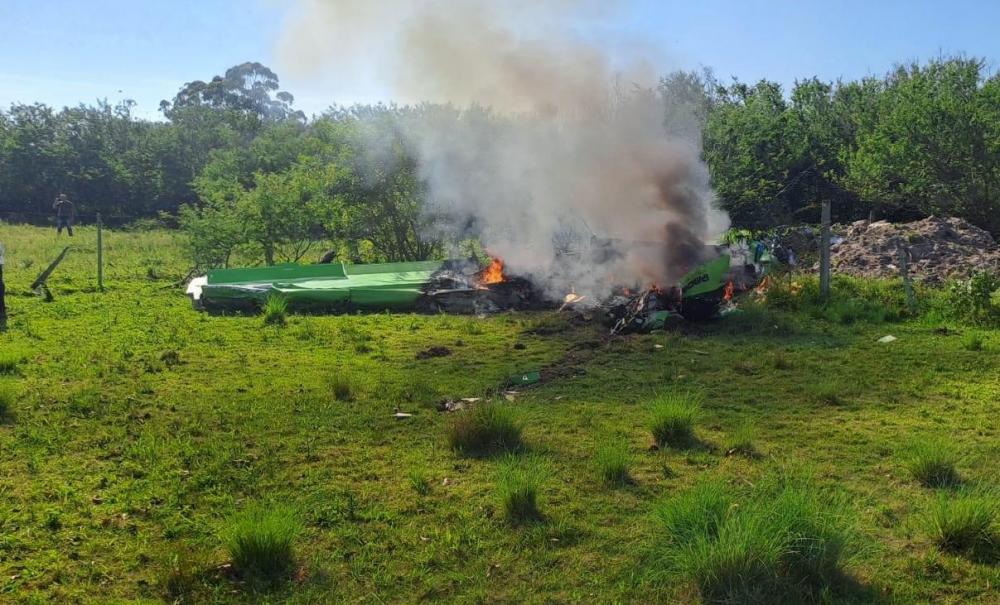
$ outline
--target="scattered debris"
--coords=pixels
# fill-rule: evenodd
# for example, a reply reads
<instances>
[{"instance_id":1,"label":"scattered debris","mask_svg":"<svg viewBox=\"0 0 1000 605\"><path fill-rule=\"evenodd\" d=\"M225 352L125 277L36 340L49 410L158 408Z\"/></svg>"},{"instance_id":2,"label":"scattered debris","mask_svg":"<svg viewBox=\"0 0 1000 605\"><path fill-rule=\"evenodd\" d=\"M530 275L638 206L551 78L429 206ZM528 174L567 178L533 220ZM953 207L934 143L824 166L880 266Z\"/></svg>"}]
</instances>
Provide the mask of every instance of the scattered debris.
<instances>
[{"instance_id":1,"label":"scattered debris","mask_svg":"<svg viewBox=\"0 0 1000 605\"><path fill-rule=\"evenodd\" d=\"M423 360L433 358L450 356L452 352L449 348L442 346L434 346L418 352L415 357L418 360Z\"/></svg>"},{"instance_id":2,"label":"scattered debris","mask_svg":"<svg viewBox=\"0 0 1000 605\"><path fill-rule=\"evenodd\" d=\"M478 397L470 397L457 400L446 399L439 402L437 406L438 411L443 412L452 412L462 410L467 408L473 404L482 400Z\"/></svg>"},{"instance_id":3,"label":"scattered debris","mask_svg":"<svg viewBox=\"0 0 1000 605\"><path fill-rule=\"evenodd\" d=\"M508 386L523 385L530 385L535 384L541 381L541 370L534 370L510 377L507 382Z\"/></svg>"}]
</instances>

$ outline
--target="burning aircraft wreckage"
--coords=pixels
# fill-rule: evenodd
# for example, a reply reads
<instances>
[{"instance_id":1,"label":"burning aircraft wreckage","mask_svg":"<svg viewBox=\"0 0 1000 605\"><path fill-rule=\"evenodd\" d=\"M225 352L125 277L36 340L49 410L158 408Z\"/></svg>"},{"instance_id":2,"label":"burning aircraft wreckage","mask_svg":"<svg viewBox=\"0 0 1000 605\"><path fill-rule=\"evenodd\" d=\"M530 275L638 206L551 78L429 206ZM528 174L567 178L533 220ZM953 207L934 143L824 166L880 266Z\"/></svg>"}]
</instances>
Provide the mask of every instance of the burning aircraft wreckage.
<instances>
[{"instance_id":1,"label":"burning aircraft wreckage","mask_svg":"<svg viewBox=\"0 0 1000 605\"><path fill-rule=\"evenodd\" d=\"M272 296L284 297L290 309L304 312L399 311L482 315L511 310L562 310L576 308L604 314L613 334L644 332L662 328L673 320L704 320L716 317L728 306L734 294L753 288L767 268L767 263L732 262L739 257L726 247L708 245L705 256L711 259L695 267L674 285L619 286L610 295L598 300L585 293L569 292L561 299L548 296L538 288L530 277L509 275L502 260L494 257L485 265L474 259L374 264L346 264L337 262L311 265L288 264L257 268L215 270L193 280L186 289L196 309L211 312L255 312Z\"/></svg>"}]
</instances>

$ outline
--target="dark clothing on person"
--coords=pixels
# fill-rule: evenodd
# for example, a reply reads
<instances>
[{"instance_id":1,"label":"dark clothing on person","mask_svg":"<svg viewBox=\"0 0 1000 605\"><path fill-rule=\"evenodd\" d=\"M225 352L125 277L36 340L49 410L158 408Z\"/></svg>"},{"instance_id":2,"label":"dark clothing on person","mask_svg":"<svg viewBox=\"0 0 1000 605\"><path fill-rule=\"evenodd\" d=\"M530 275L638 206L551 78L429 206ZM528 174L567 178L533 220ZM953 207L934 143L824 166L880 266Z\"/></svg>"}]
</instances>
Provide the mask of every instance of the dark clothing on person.
<instances>
[{"instance_id":1,"label":"dark clothing on person","mask_svg":"<svg viewBox=\"0 0 1000 605\"><path fill-rule=\"evenodd\" d=\"M73 236L72 224L75 217L75 209L73 203L69 200L63 197L56 200L53 207L56 211L57 234L60 234L63 228L66 227L69 237Z\"/></svg>"}]
</instances>

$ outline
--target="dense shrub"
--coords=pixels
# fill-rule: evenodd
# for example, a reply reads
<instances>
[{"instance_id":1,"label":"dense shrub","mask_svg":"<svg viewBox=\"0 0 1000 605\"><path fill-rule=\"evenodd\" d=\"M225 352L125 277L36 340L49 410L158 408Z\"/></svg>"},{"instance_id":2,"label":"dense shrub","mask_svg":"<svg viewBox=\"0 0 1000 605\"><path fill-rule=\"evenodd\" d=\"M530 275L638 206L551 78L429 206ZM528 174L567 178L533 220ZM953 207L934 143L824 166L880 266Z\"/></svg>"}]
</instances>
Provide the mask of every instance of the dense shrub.
<instances>
[{"instance_id":1,"label":"dense shrub","mask_svg":"<svg viewBox=\"0 0 1000 605\"><path fill-rule=\"evenodd\" d=\"M691 446L695 442L694 426L701 414L701 398L688 394L666 393L658 396L653 403L651 431L657 446L684 447Z\"/></svg>"},{"instance_id":2,"label":"dense shrub","mask_svg":"<svg viewBox=\"0 0 1000 605\"><path fill-rule=\"evenodd\" d=\"M948 284L944 298L943 310L948 317L970 324L988 327L1000 327L1000 273L986 272L978 272L967 279L954 281Z\"/></svg>"},{"instance_id":3,"label":"dense shrub","mask_svg":"<svg viewBox=\"0 0 1000 605\"><path fill-rule=\"evenodd\" d=\"M501 403L486 403L474 406L471 410L456 413L447 433L448 442L452 449L468 456L488 456L499 452L519 449L522 445L520 426L516 423L511 408Z\"/></svg>"},{"instance_id":4,"label":"dense shrub","mask_svg":"<svg viewBox=\"0 0 1000 605\"><path fill-rule=\"evenodd\" d=\"M762 298L764 305L769 308L801 312L813 318L847 325L855 323L881 323L897 321L913 314L907 306L905 294L901 280L869 279L840 275L832 276L830 298L826 301L821 296L818 278L814 276L796 275L774 279ZM919 291L920 298L924 298L924 293Z\"/></svg>"},{"instance_id":5,"label":"dense shrub","mask_svg":"<svg viewBox=\"0 0 1000 605\"><path fill-rule=\"evenodd\" d=\"M270 506L255 504L234 517L225 532L223 538L235 569L249 580L269 582L285 577L294 569L294 542L301 530L301 524L297 512L288 507L275 505Z\"/></svg>"}]
</instances>

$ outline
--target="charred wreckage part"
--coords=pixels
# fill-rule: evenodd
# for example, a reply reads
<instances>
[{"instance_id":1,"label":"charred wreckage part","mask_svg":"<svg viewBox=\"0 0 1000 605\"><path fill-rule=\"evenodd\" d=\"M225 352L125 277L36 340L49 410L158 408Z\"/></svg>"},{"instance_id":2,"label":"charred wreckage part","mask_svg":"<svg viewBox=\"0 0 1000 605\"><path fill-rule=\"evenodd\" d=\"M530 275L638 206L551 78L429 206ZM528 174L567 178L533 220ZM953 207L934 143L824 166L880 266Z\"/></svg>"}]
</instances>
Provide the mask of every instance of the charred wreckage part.
<instances>
[{"instance_id":1,"label":"charred wreckage part","mask_svg":"<svg viewBox=\"0 0 1000 605\"><path fill-rule=\"evenodd\" d=\"M283 297L292 310L324 312L375 311L388 310L481 315L511 310L578 309L588 317L604 317L612 328L612 334L646 331L663 328L672 320L702 320L717 316L733 294L756 285L756 273L743 267L730 269L730 255L714 250L714 258L691 271L677 285L666 287L652 286L633 294L624 288L603 301L572 291L560 301L548 297L527 278L505 274L502 260L494 259L484 268L477 259L366 265L346 265L339 263L311 265L283 265L261 268L217 270L191 281L187 290L196 308L209 311L253 311L262 307L271 296Z\"/></svg>"},{"instance_id":2,"label":"charred wreckage part","mask_svg":"<svg viewBox=\"0 0 1000 605\"><path fill-rule=\"evenodd\" d=\"M423 294L416 302L416 310L423 312L441 312L455 314L487 314L510 310L537 310L554 308L555 304L536 290L530 280L520 277L505 276L501 259L495 259L484 269L476 259L446 261L440 271L433 274L423 290Z\"/></svg>"}]
</instances>

